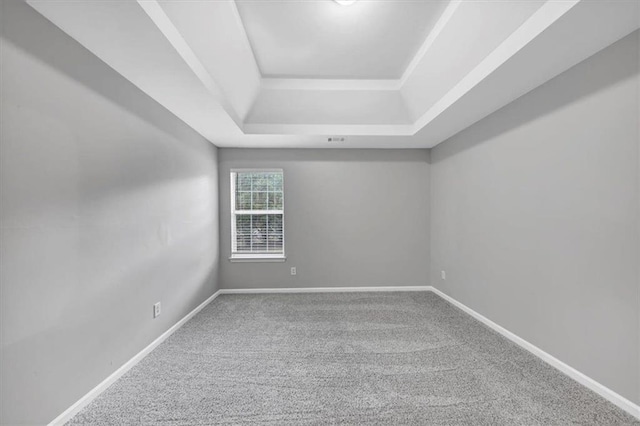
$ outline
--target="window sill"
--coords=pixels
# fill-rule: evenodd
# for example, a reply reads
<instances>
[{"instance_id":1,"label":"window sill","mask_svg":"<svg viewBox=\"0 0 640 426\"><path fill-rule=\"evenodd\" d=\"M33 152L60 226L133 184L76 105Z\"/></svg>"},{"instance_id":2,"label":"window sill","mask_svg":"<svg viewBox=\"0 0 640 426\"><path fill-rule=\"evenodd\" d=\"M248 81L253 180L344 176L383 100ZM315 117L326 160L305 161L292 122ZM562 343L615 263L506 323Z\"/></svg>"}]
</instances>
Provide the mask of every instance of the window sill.
<instances>
[{"instance_id":1,"label":"window sill","mask_svg":"<svg viewBox=\"0 0 640 426\"><path fill-rule=\"evenodd\" d=\"M266 255L250 254L245 255L233 255L229 257L229 261L234 262L286 262L286 257L284 254L280 255Z\"/></svg>"}]
</instances>

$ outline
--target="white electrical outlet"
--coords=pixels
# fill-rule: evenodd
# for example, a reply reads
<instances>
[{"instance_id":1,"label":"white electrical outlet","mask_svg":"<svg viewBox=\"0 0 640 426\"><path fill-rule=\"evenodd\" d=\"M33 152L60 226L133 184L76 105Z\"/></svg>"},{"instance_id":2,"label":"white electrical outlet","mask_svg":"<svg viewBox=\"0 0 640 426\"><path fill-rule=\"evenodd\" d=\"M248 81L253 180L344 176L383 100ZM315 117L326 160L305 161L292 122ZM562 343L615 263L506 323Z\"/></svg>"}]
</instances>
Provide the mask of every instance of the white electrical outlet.
<instances>
[{"instance_id":1,"label":"white electrical outlet","mask_svg":"<svg viewBox=\"0 0 640 426\"><path fill-rule=\"evenodd\" d=\"M153 305L153 314L154 318L158 317L161 313L161 304L162 303L158 302Z\"/></svg>"},{"instance_id":2,"label":"white electrical outlet","mask_svg":"<svg viewBox=\"0 0 640 426\"><path fill-rule=\"evenodd\" d=\"M446 271L442 270L441 273L441 278L442 280L446 280Z\"/></svg>"},{"instance_id":3,"label":"white electrical outlet","mask_svg":"<svg viewBox=\"0 0 640 426\"><path fill-rule=\"evenodd\" d=\"M296 267L291 267L291 275L296 275L297 273Z\"/></svg>"}]
</instances>

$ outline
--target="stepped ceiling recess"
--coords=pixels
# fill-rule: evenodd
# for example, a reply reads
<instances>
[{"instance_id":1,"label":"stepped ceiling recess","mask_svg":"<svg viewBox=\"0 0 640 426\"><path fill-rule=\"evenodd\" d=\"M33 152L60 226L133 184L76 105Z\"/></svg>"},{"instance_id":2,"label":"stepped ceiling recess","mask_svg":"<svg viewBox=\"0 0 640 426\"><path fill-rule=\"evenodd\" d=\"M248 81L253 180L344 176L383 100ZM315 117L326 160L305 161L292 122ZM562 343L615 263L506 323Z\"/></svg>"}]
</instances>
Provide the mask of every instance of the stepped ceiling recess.
<instances>
[{"instance_id":1,"label":"stepped ceiling recess","mask_svg":"<svg viewBox=\"0 0 640 426\"><path fill-rule=\"evenodd\" d=\"M332 0L213 0L209 1L169 0L85 0L27 0L31 6L148 95L219 147L242 147L430 148L640 27L640 0L549 0L489 1L475 0L383 1L359 0L345 7ZM344 137L345 141L329 142L328 137Z\"/></svg>"}]
</instances>

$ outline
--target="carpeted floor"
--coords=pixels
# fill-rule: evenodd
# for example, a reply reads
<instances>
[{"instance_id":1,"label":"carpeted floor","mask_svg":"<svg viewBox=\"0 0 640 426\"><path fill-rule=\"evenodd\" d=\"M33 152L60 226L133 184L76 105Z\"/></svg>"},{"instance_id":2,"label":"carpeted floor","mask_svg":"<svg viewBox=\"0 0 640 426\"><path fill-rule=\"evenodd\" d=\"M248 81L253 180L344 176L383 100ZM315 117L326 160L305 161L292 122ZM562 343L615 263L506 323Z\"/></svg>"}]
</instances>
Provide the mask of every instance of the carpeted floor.
<instances>
[{"instance_id":1,"label":"carpeted floor","mask_svg":"<svg viewBox=\"0 0 640 426\"><path fill-rule=\"evenodd\" d=\"M403 293L355 293L244 295L224 295L219 297L77 415L68 424L124 425L133 424L158 425L248 424L293 425L305 424L470 425L603 425L640 424L624 412L484 326L431 292L407 292Z\"/></svg>"}]
</instances>

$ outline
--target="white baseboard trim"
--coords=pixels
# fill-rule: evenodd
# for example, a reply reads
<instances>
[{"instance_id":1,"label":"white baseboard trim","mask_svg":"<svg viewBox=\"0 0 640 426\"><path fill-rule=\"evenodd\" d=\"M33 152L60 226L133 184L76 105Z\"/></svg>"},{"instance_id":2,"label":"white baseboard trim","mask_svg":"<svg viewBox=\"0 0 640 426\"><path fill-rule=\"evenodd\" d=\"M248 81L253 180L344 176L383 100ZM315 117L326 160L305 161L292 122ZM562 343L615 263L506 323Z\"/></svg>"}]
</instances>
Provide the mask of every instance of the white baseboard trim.
<instances>
[{"instance_id":1,"label":"white baseboard trim","mask_svg":"<svg viewBox=\"0 0 640 426\"><path fill-rule=\"evenodd\" d=\"M219 290L221 294L264 294L287 293L331 293L360 292L387 292L426 291L431 291L431 286L379 286L377 287L325 287L303 288L262 288L240 289L223 289Z\"/></svg>"},{"instance_id":2,"label":"white baseboard trim","mask_svg":"<svg viewBox=\"0 0 640 426\"><path fill-rule=\"evenodd\" d=\"M220 289L170 328L152 342L109 376L70 407L49 423L49 426L54 426L63 425L84 408L103 392L112 384L138 363L154 349L164 341L200 311L215 299L221 294Z\"/></svg>"},{"instance_id":3,"label":"white baseboard trim","mask_svg":"<svg viewBox=\"0 0 640 426\"><path fill-rule=\"evenodd\" d=\"M401 286L395 287L387 286L385 287L332 287L298 288L235 289L220 289L113 373L74 404L49 423L49 426L56 426L64 424L85 407L113 383L139 362L154 349L217 297L223 294L264 294L287 293L374 292L384 292L431 291L450 303L531 353L535 355L550 365L596 393L636 418L640 419L640 407L634 403L525 340L432 286Z\"/></svg>"},{"instance_id":4,"label":"white baseboard trim","mask_svg":"<svg viewBox=\"0 0 640 426\"><path fill-rule=\"evenodd\" d=\"M633 416L640 419L640 406L622 396L553 356L494 322L434 287L430 287L430 290L450 303L505 337L536 356L545 362L576 381L599 395Z\"/></svg>"}]
</instances>

